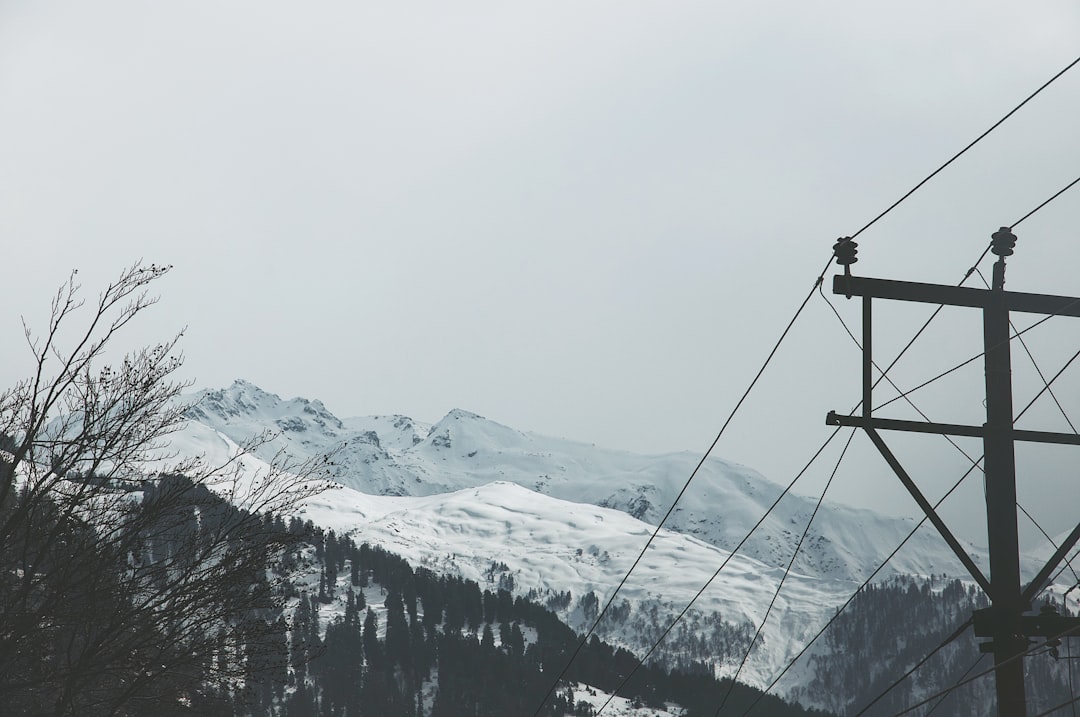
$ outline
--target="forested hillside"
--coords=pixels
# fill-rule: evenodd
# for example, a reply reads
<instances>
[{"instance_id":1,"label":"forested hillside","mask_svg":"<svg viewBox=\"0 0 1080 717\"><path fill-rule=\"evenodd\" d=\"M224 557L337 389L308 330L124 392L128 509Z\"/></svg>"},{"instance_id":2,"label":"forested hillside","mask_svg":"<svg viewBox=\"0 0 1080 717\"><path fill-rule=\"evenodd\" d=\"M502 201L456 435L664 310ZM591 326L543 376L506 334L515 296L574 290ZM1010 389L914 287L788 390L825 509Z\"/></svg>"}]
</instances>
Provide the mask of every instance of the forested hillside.
<instances>
[{"instance_id":1,"label":"forested hillside","mask_svg":"<svg viewBox=\"0 0 1080 717\"><path fill-rule=\"evenodd\" d=\"M580 639L545 606L502 589L482 589L478 583L417 568L380 548L353 543L307 524L312 548L298 557L318 580L291 598L295 605L290 657L295 666L289 675L285 715L340 715L363 714L446 717L461 715L531 715L539 709L557 671L565 665ZM654 667L637 668L636 656L594 638L587 643L540 714L551 715L590 715L594 710L574 698L570 684L583 684L609 694L634 672L620 694L645 707L662 708L666 702L684 707L686 715L713 715L729 684L712 679L707 665L699 664L696 670L674 673ZM238 705L238 713L269 714L280 707L281 698L264 689L258 705ZM811 713L767 697L759 714L781 716ZM737 684L727 704L736 711L757 697L757 691Z\"/></svg>"},{"instance_id":2,"label":"forested hillside","mask_svg":"<svg viewBox=\"0 0 1080 717\"><path fill-rule=\"evenodd\" d=\"M988 607L987 597L979 590L956 579L898 577L885 583L868 585L834 621L805 659L809 660L813 680L786 693L790 698L804 704L814 704L840 714L854 715L876 701L864 714L873 717L890 716L993 666L992 656L980 653L970 625L948 641L971 617L972 611ZM1030 714L1036 714L1070 700L1072 677L1067 640L1057 650L1040 649L1024 661ZM922 715L930 713L955 717L984 717L994 711L994 679L993 672L951 691L939 707L937 699L911 714ZM890 686L936 649L936 653L887 693Z\"/></svg>"},{"instance_id":3,"label":"forested hillside","mask_svg":"<svg viewBox=\"0 0 1080 717\"><path fill-rule=\"evenodd\" d=\"M504 589L482 589L478 583L412 566L393 554L323 531L309 522L243 511L206 488L176 476L137 484L71 474L70 489L89 484L130 498L110 505L108 514L76 516L36 497L34 520L25 520L27 493L9 484L0 514L6 549L0 555L0 700L9 714L105 715L175 714L446 717L460 715L589 715L594 709L575 699L571 684L601 692L615 690L638 665L633 655L592 638L550 698L543 698L580 639L545 606ZM642 706L663 709L665 702L681 705L689 716L712 714L725 688L702 664L691 674L673 674L656 666L638 669L619 694ZM763 714L802 715L808 712L768 697ZM757 693L736 685L728 704L744 704ZM102 528L88 518L109 518Z\"/></svg>"}]
</instances>

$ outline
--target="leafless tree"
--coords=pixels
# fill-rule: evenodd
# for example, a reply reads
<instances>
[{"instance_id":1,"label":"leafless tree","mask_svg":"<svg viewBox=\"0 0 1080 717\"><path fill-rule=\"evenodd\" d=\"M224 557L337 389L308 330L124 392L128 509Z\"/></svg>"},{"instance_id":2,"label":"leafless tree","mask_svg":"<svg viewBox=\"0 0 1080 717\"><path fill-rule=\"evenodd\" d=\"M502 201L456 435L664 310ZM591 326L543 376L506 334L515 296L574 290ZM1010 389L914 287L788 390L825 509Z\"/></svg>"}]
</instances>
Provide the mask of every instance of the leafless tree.
<instances>
[{"instance_id":1,"label":"leafless tree","mask_svg":"<svg viewBox=\"0 0 1080 717\"><path fill-rule=\"evenodd\" d=\"M127 269L87 307L74 272L54 296L49 324L39 338L23 323L32 359L28 378L0 395L0 703L11 713L72 715L185 713L208 706L212 697L235 696L257 668L277 669L284 640L278 563L300 538L281 521L305 499L327 487L316 462L290 466L284 456L267 464L252 461L242 447L222 465L170 453L169 438L184 425L183 383L174 378L183 363L176 337L108 364L125 329L158 300L147 291L169 268L139 263Z\"/></svg>"}]
</instances>

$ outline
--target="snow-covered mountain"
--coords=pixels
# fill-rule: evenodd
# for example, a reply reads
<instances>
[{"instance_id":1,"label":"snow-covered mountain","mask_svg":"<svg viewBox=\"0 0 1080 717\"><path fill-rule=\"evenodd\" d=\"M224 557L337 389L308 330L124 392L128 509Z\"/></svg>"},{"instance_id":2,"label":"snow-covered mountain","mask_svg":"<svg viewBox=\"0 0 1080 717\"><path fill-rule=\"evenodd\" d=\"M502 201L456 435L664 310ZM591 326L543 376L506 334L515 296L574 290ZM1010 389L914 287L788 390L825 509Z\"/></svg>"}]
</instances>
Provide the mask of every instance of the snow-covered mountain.
<instances>
[{"instance_id":1,"label":"snow-covered mountain","mask_svg":"<svg viewBox=\"0 0 1080 717\"><path fill-rule=\"evenodd\" d=\"M457 408L430 427L402 415L341 419L330 413L321 402L298 398L286 401L242 380L225 389L201 391L190 398L198 402L188 416L238 442L267 429L280 432L256 453L265 460L284 448L300 459L335 451L335 480L362 493L392 496L431 496L506 481L554 498L616 509L655 526L673 501L700 457L690 452L643 455L520 431ZM783 490L750 468L710 457L665 526L726 550L732 550ZM795 565L803 574L862 581L910 531L914 522L826 501ZM769 565L785 565L814 507L813 499L789 493L739 552ZM923 528L890 563L885 573L966 575L963 568L930 528ZM970 551L978 562L985 564L984 552L971 545Z\"/></svg>"},{"instance_id":2,"label":"snow-covered mountain","mask_svg":"<svg viewBox=\"0 0 1080 717\"><path fill-rule=\"evenodd\" d=\"M514 592L546 599L572 628L585 632L653 531L653 527L618 510L554 499L506 481L420 498L373 496L345 488L310 499L304 515L316 524L403 556L413 565L472 579L488 590L511 585ZM663 529L616 599L614 615L604 618L597 631L602 638L643 652L729 556L728 552L690 536ZM669 637L660 653L673 659L726 660L722 673L732 674L782 575L784 569L736 554L686 617L687 630ZM805 643L855 587L851 582L792 573L769 619L764 637L741 679L759 687ZM569 602L559 602L559 594L569 594Z\"/></svg>"},{"instance_id":3,"label":"snow-covered mountain","mask_svg":"<svg viewBox=\"0 0 1080 717\"><path fill-rule=\"evenodd\" d=\"M195 393L190 425L174 439L174 449L222 463L249 437L269 430L277 433L255 451L253 470L282 450L301 460L335 451L333 472L343 487L309 500L304 513L318 525L397 553L414 565L471 579L492 590L503 587L548 603L571 627L584 632L625 574L698 460L694 454L640 455L516 430L464 410L454 410L430 427L402 415L340 419L319 402L300 398L287 401L239 380L228 388ZM727 564L659 652L668 659L718 661L721 674L732 674L771 599L815 501L790 494L734 558L729 554L783 489L747 467L711 458L618 596L613 613L597 629L601 637L641 653L730 556ZM765 686L910 530L914 523L826 501L773 610L740 680L759 687ZM928 529L916 534L884 574L967 575L940 539ZM781 690L785 693L815 678L805 664L789 673ZM972 547L976 561L986 565L984 552Z\"/></svg>"}]
</instances>

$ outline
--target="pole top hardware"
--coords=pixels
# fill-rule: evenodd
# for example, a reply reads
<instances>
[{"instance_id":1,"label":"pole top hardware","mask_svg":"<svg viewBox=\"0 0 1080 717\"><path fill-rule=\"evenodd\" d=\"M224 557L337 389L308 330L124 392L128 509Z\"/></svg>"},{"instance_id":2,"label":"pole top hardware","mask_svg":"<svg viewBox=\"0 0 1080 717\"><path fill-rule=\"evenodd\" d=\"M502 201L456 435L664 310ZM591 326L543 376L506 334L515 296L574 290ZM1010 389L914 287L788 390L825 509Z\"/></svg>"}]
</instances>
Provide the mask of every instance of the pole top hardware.
<instances>
[{"instance_id":1,"label":"pole top hardware","mask_svg":"<svg viewBox=\"0 0 1080 717\"><path fill-rule=\"evenodd\" d=\"M992 233L991 251L996 255L1000 257L1010 256L1014 253L1013 249L1016 244L1017 238L1012 232L1010 227L1001 227L997 232Z\"/></svg>"},{"instance_id":2,"label":"pole top hardware","mask_svg":"<svg viewBox=\"0 0 1080 717\"><path fill-rule=\"evenodd\" d=\"M845 273L850 275L850 265L858 261L856 256L858 244L849 237L840 237L833 246L834 255L838 265L845 267Z\"/></svg>"},{"instance_id":3,"label":"pole top hardware","mask_svg":"<svg viewBox=\"0 0 1080 717\"><path fill-rule=\"evenodd\" d=\"M837 264L844 267L844 275L849 277L851 276L850 265L858 261L856 256L858 244L853 241L851 237L840 237L833 246L833 250ZM851 294L847 294L846 298L851 299Z\"/></svg>"}]
</instances>

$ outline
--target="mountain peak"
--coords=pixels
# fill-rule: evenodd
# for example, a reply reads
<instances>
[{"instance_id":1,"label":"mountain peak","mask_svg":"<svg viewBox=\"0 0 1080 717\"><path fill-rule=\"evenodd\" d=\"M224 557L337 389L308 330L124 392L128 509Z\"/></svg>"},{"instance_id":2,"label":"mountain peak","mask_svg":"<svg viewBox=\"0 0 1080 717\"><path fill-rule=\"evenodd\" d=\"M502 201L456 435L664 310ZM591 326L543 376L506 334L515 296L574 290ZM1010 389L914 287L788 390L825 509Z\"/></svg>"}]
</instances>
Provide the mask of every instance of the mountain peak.
<instances>
[{"instance_id":1,"label":"mountain peak","mask_svg":"<svg viewBox=\"0 0 1080 717\"><path fill-rule=\"evenodd\" d=\"M213 424L254 422L269 428L271 424L284 431L302 431L315 426L332 432L343 428L342 422L325 408L321 401L298 397L286 401L276 394L270 393L249 381L237 378L227 389L204 389L195 393L188 414L189 418Z\"/></svg>"},{"instance_id":2,"label":"mountain peak","mask_svg":"<svg viewBox=\"0 0 1080 717\"><path fill-rule=\"evenodd\" d=\"M449 411L443 420L487 420L484 416L459 408L454 408Z\"/></svg>"},{"instance_id":3,"label":"mountain peak","mask_svg":"<svg viewBox=\"0 0 1080 717\"><path fill-rule=\"evenodd\" d=\"M436 449L447 449L453 447L464 450L469 458L474 457L477 451L498 447L503 448L524 443L528 443L530 439L521 432L472 412L455 407L431 427L427 434L426 443Z\"/></svg>"}]
</instances>

